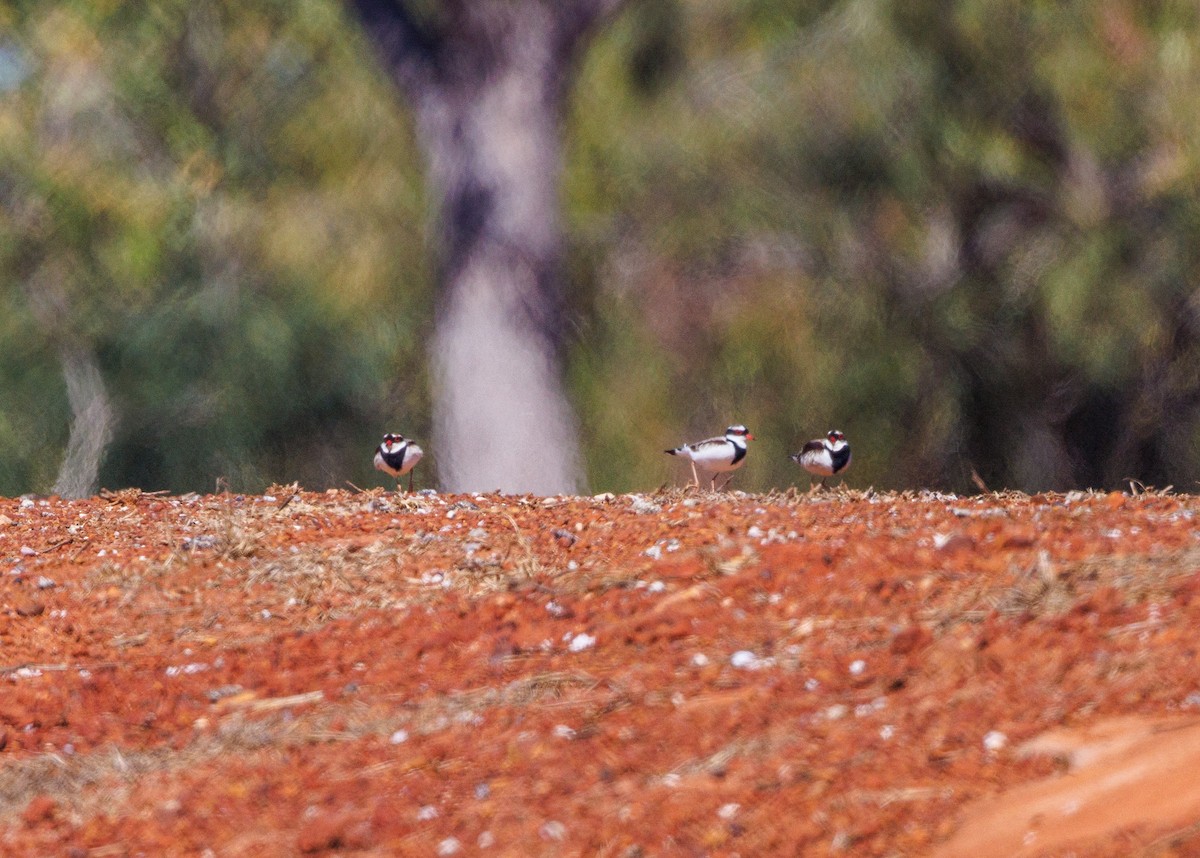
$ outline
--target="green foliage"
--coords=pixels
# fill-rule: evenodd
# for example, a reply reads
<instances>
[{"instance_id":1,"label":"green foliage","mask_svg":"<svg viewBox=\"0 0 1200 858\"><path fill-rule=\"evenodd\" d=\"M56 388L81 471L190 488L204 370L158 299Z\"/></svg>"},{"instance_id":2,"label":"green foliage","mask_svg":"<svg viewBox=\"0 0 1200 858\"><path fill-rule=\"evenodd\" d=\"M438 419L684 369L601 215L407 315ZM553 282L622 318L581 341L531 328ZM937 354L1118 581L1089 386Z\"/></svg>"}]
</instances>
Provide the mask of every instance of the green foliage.
<instances>
[{"instance_id":1,"label":"green foliage","mask_svg":"<svg viewBox=\"0 0 1200 858\"><path fill-rule=\"evenodd\" d=\"M854 485L972 487L972 470L994 486L1116 485L1125 477L1189 488L1200 475L1199 141L1200 11L1188 2L941 0L648 0L631 4L584 57L570 107L564 188L576 326L569 367L594 489L643 489L682 478L661 449L743 420L760 438L735 486L762 488L807 482L785 455L836 425L855 445ZM0 3L0 450L0 493L49 489L72 419L59 364L64 346L82 346L97 359L121 421L101 478L107 486L209 490L220 475L246 490L297 478L309 485L374 482L367 453L385 427L430 440L424 348L433 306L422 174L405 113L336 0ZM418 2L417 16L438 16L437 3Z\"/></svg>"},{"instance_id":2,"label":"green foliage","mask_svg":"<svg viewBox=\"0 0 1200 858\"><path fill-rule=\"evenodd\" d=\"M767 460L745 470L750 486L777 485L797 476L778 453L837 424L857 449L852 481L891 487L921 484L971 489L973 469L994 486L1037 488L1119 484L1126 477L1179 486L1200 477L1200 379L1183 380L1200 361L1200 327L1195 323L1197 138L1190 102L1200 84L1200 15L1188 3L1009 3L987 0L712 5L679 0L654 6L653 19L679 20L652 89L642 84L645 44L638 14L627 15L596 45L582 72L572 123L567 191L582 255L609 274L590 301L627 304L621 335L625 364L675 368L664 403L628 397L621 424L658 428L665 407L676 430L661 441L716 431L735 417L771 441L757 446ZM586 426L614 419L585 398ZM644 484L667 469L631 471L630 482Z\"/></svg>"},{"instance_id":3,"label":"green foliage","mask_svg":"<svg viewBox=\"0 0 1200 858\"><path fill-rule=\"evenodd\" d=\"M420 338L432 307L421 230L424 206L417 159L391 90L378 76L336 3L320 2L108 4L83 1L0 6L14 36L0 43L4 61L22 71L0 95L0 151L12 169L0 185L0 298L5 308L0 435L6 454L0 492L49 489L70 422L55 344L81 344L97 358L120 421L100 479L107 486L211 490L218 476L244 490L291 478L318 485L374 481L368 451L387 427L422 436L429 428Z\"/></svg>"}]
</instances>

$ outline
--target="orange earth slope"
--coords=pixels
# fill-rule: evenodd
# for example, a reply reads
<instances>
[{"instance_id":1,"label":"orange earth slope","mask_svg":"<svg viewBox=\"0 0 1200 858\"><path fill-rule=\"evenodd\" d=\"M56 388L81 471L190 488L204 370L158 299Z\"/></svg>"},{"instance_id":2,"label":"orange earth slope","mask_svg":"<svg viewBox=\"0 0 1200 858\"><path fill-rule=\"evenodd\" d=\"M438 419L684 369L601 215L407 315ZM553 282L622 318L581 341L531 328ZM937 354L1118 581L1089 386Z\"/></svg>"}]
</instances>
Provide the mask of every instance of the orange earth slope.
<instances>
[{"instance_id":1,"label":"orange earth slope","mask_svg":"<svg viewBox=\"0 0 1200 858\"><path fill-rule=\"evenodd\" d=\"M277 485L266 496L155 496L127 490L84 501L0 499L0 855L535 855L1200 855L1200 658L1200 498L1171 495L889 495L855 492L755 495L664 494L558 498L299 491Z\"/></svg>"}]
</instances>

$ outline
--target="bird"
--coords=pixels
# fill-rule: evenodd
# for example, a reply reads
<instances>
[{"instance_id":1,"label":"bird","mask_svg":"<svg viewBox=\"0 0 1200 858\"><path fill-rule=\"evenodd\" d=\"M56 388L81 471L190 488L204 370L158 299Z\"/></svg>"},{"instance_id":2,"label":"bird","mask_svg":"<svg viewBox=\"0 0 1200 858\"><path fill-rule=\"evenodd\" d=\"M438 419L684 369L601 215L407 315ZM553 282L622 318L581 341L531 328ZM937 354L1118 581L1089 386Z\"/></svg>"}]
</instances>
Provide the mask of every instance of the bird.
<instances>
[{"instance_id":1,"label":"bird","mask_svg":"<svg viewBox=\"0 0 1200 858\"><path fill-rule=\"evenodd\" d=\"M423 451L421 447L397 433L386 433L374 456L375 468L396 478L398 491L400 477L407 473L409 477L408 491L412 492L413 480L412 470L423 457Z\"/></svg>"},{"instance_id":2,"label":"bird","mask_svg":"<svg viewBox=\"0 0 1200 858\"><path fill-rule=\"evenodd\" d=\"M716 437L666 450L667 454L684 457L691 461L696 488L700 487L699 471L703 471L710 476L712 490L716 490L716 474L734 471L744 463L747 452L747 442L755 438L743 424L728 426L723 437ZM722 485L727 485L732 476Z\"/></svg>"},{"instance_id":3,"label":"bird","mask_svg":"<svg viewBox=\"0 0 1200 858\"><path fill-rule=\"evenodd\" d=\"M791 460L799 464L811 474L822 477L820 486L824 486L827 478L842 473L847 470L851 462L851 449L842 431L834 429L829 431L825 438L815 439L806 443L799 452L790 456Z\"/></svg>"}]
</instances>

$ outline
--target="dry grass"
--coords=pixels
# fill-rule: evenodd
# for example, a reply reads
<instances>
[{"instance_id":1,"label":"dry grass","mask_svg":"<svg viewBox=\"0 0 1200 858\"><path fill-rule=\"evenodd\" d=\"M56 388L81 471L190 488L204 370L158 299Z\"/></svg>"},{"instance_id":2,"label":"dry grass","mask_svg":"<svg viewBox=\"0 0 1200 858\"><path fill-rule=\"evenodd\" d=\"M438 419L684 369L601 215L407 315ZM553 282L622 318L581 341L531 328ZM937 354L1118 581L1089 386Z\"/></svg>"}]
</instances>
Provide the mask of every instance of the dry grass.
<instances>
[{"instance_id":1,"label":"dry grass","mask_svg":"<svg viewBox=\"0 0 1200 858\"><path fill-rule=\"evenodd\" d=\"M356 741L366 737L390 737L400 729L416 735L435 733L455 723L465 723L493 708L555 706L607 706L610 711L627 703L621 691L608 689L596 694L602 683L587 673L558 671L539 674L501 685L437 696L423 701L396 700L394 709L382 714L355 701L328 701L320 691L275 698L228 698L213 706L211 719L200 718L196 739L178 750L167 748L127 751L111 747L88 754L70 755L47 753L11 760L0 768L0 818L14 818L35 796L48 795L78 819L93 815L119 813L136 783L149 774L183 772L222 757L242 758L249 753L330 742ZM400 764L396 760L384 760L378 765L388 768Z\"/></svg>"},{"instance_id":2,"label":"dry grass","mask_svg":"<svg viewBox=\"0 0 1200 858\"><path fill-rule=\"evenodd\" d=\"M1121 593L1126 604L1135 605L1169 597L1172 590L1179 582L1196 574L1200 567L1200 548L1166 553L1093 557L1077 561L1063 562L1054 560L1047 551L1040 552L1032 563L1014 568L1009 583L984 582L979 587L966 589L948 606L922 614L922 618L933 623L941 632L964 622L979 622L993 612L1008 616L1025 615L1044 618L1065 614L1102 588L1110 587Z\"/></svg>"}]
</instances>

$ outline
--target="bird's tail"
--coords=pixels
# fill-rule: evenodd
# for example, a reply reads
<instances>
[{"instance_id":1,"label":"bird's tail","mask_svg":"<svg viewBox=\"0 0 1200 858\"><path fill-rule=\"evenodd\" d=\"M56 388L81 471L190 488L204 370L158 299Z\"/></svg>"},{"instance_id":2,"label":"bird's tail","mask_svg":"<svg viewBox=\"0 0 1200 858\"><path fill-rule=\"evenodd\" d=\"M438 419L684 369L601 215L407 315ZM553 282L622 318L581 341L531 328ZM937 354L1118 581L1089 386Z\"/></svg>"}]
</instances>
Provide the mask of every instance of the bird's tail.
<instances>
[{"instance_id":1,"label":"bird's tail","mask_svg":"<svg viewBox=\"0 0 1200 858\"><path fill-rule=\"evenodd\" d=\"M681 452L682 448L677 448L673 449L668 449L664 451L666 453L670 455L677 455Z\"/></svg>"}]
</instances>

